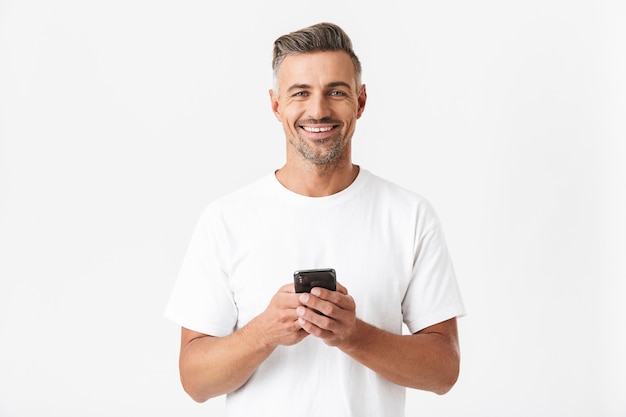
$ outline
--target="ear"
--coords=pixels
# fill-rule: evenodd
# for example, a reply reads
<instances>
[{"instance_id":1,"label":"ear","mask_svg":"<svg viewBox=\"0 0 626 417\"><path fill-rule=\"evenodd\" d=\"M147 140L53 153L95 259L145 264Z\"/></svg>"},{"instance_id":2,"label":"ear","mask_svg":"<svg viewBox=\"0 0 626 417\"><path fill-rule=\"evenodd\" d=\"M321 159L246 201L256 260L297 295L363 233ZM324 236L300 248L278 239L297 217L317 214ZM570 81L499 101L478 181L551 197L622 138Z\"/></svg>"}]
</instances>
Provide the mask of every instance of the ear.
<instances>
[{"instance_id":1,"label":"ear","mask_svg":"<svg viewBox=\"0 0 626 417\"><path fill-rule=\"evenodd\" d=\"M365 84L363 84L360 91L359 95L357 99L358 104L357 115L357 119L360 118L364 111L367 99L366 87Z\"/></svg>"},{"instance_id":2,"label":"ear","mask_svg":"<svg viewBox=\"0 0 626 417\"><path fill-rule=\"evenodd\" d=\"M282 122L282 116L280 112L278 97L275 93L273 89L270 89L269 92L271 103L271 105L272 111L279 122Z\"/></svg>"}]
</instances>

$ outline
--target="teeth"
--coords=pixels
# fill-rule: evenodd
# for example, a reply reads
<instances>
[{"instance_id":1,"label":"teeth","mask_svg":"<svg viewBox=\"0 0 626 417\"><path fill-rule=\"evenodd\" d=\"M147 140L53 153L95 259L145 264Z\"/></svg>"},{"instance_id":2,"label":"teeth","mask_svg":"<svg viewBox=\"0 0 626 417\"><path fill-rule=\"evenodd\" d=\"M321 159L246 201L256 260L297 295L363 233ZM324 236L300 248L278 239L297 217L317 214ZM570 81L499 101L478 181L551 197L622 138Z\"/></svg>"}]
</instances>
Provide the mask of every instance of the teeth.
<instances>
[{"instance_id":1,"label":"teeth","mask_svg":"<svg viewBox=\"0 0 626 417\"><path fill-rule=\"evenodd\" d=\"M332 127L325 127L321 128L309 127L303 126L303 129L309 132L316 133L331 131Z\"/></svg>"}]
</instances>

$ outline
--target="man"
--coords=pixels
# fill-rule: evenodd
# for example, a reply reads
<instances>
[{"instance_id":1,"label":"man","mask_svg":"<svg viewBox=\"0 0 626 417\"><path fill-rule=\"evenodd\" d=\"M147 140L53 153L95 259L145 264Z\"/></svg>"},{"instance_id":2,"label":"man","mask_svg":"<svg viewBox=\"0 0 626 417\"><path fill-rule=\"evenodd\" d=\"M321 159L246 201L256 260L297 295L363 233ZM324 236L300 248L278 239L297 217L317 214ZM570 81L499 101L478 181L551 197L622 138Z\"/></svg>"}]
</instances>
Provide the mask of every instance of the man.
<instances>
[{"instance_id":1,"label":"man","mask_svg":"<svg viewBox=\"0 0 626 417\"><path fill-rule=\"evenodd\" d=\"M337 25L322 23L278 38L274 45L274 87L270 92L272 110L286 132L286 162L283 167L258 181L210 204L201 216L166 311L167 316L181 325L180 375L184 389L197 402L227 393L228 415L317 416L404 416L405 386L444 394L455 384L460 369L456 318L465 313L439 222L430 205L423 198L382 179L352 163L351 148L356 122L363 114L367 98L365 85L361 84L361 66L347 35ZM294 292L293 274L296 269L331 267L337 271L337 292L319 287L301 295ZM411 334L402 334L403 321Z\"/></svg>"}]
</instances>

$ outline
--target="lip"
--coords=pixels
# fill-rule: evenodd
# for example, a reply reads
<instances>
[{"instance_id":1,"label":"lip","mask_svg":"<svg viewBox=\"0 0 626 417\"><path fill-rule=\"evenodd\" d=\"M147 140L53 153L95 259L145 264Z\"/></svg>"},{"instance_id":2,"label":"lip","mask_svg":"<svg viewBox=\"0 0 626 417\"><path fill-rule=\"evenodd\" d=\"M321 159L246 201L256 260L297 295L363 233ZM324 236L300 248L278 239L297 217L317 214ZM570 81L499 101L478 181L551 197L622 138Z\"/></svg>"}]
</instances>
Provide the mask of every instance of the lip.
<instances>
[{"instance_id":1,"label":"lip","mask_svg":"<svg viewBox=\"0 0 626 417\"><path fill-rule=\"evenodd\" d=\"M299 127L309 133L324 133L332 131L336 126L337 125L319 125L311 126L307 125L303 125Z\"/></svg>"},{"instance_id":2,"label":"lip","mask_svg":"<svg viewBox=\"0 0 626 417\"><path fill-rule=\"evenodd\" d=\"M315 138L324 138L333 134L335 130L340 126L336 124L315 124L313 125L305 124L299 126L299 127L307 136Z\"/></svg>"}]
</instances>

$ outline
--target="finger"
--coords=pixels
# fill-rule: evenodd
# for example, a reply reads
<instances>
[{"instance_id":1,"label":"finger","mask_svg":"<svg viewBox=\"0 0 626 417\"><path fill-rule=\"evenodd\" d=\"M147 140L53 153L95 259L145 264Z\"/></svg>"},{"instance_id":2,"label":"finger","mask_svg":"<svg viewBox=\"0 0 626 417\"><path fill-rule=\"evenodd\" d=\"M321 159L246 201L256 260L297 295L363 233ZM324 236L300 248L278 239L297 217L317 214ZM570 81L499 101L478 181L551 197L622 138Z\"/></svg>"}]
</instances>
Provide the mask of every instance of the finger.
<instances>
[{"instance_id":1,"label":"finger","mask_svg":"<svg viewBox=\"0 0 626 417\"><path fill-rule=\"evenodd\" d=\"M353 299L350 295L342 293L336 291L332 291L322 288L313 288L310 294L314 297L300 297L300 301L305 305L309 306L309 304L305 304L305 302L303 302L303 298L307 298L307 303L315 303L315 298L322 300L327 301L343 309L350 310L355 310L355 304ZM316 308L316 305L310 305L311 307Z\"/></svg>"},{"instance_id":2,"label":"finger","mask_svg":"<svg viewBox=\"0 0 626 417\"><path fill-rule=\"evenodd\" d=\"M336 284L336 292L346 295L348 294L347 288L342 285L338 282ZM314 287L316 288L325 289L324 287ZM310 291L313 292L313 290ZM330 291L332 290L327 290ZM334 290L333 292L335 292Z\"/></svg>"},{"instance_id":3,"label":"finger","mask_svg":"<svg viewBox=\"0 0 626 417\"><path fill-rule=\"evenodd\" d=\"M280 288L278 292L285 293L295 293L294 283L290 283L282 286Z\"/></svg>"},{"instance_id":4,"label":"finger","mask_svg":"<svg viewBox=\"0 0 626 417\"><path fill-rule=\"evenodd\" d=\"M272 300L272 304L274 304L277 308L291 310L295 309L297 306L301 305L298 294L285 292L280 292L275 295Z\"/></svg>"},{"instance_id":5,"label":"finger","mask_svg":"<svg viewBox=\"0 0 626 417\"><path fill-rule=\"evenodd\" d=\"M278 308L292 309L300 305L298 294L296 294L292 284L287 284L280 287L278 291L271 299L270 304Z\"/></svg>"},{"instance_id":6,"label":"finger","mask_svg":"<svg viewBox=\"0 0 626 417\"><path fill-rule=\"evenodd\" d=\"M296 309L296 313L300 316L305 318L305 319L323 327L324 328L328 328L325 320L323 323L319 321L319 317L329 317L334 319L341 317L343 310L334 303L315 296L311 294L304 293L300 295L299 300L303 305Z\"/></svg>"},{"instance_id":7,"label":"finger","mask_svg":"<svg viewBox=\"0 0 626 417\"><path fill-rule=\"evenodd\" d=\"M318 314L312 313L311 317L305 318L312 312L308 311L306 314L298 319L299 324L303 330L312 335L323 338L332 337L332 331L326 327L332 326L332 320L324 316Z\"/></svg>"}]
</instances>

